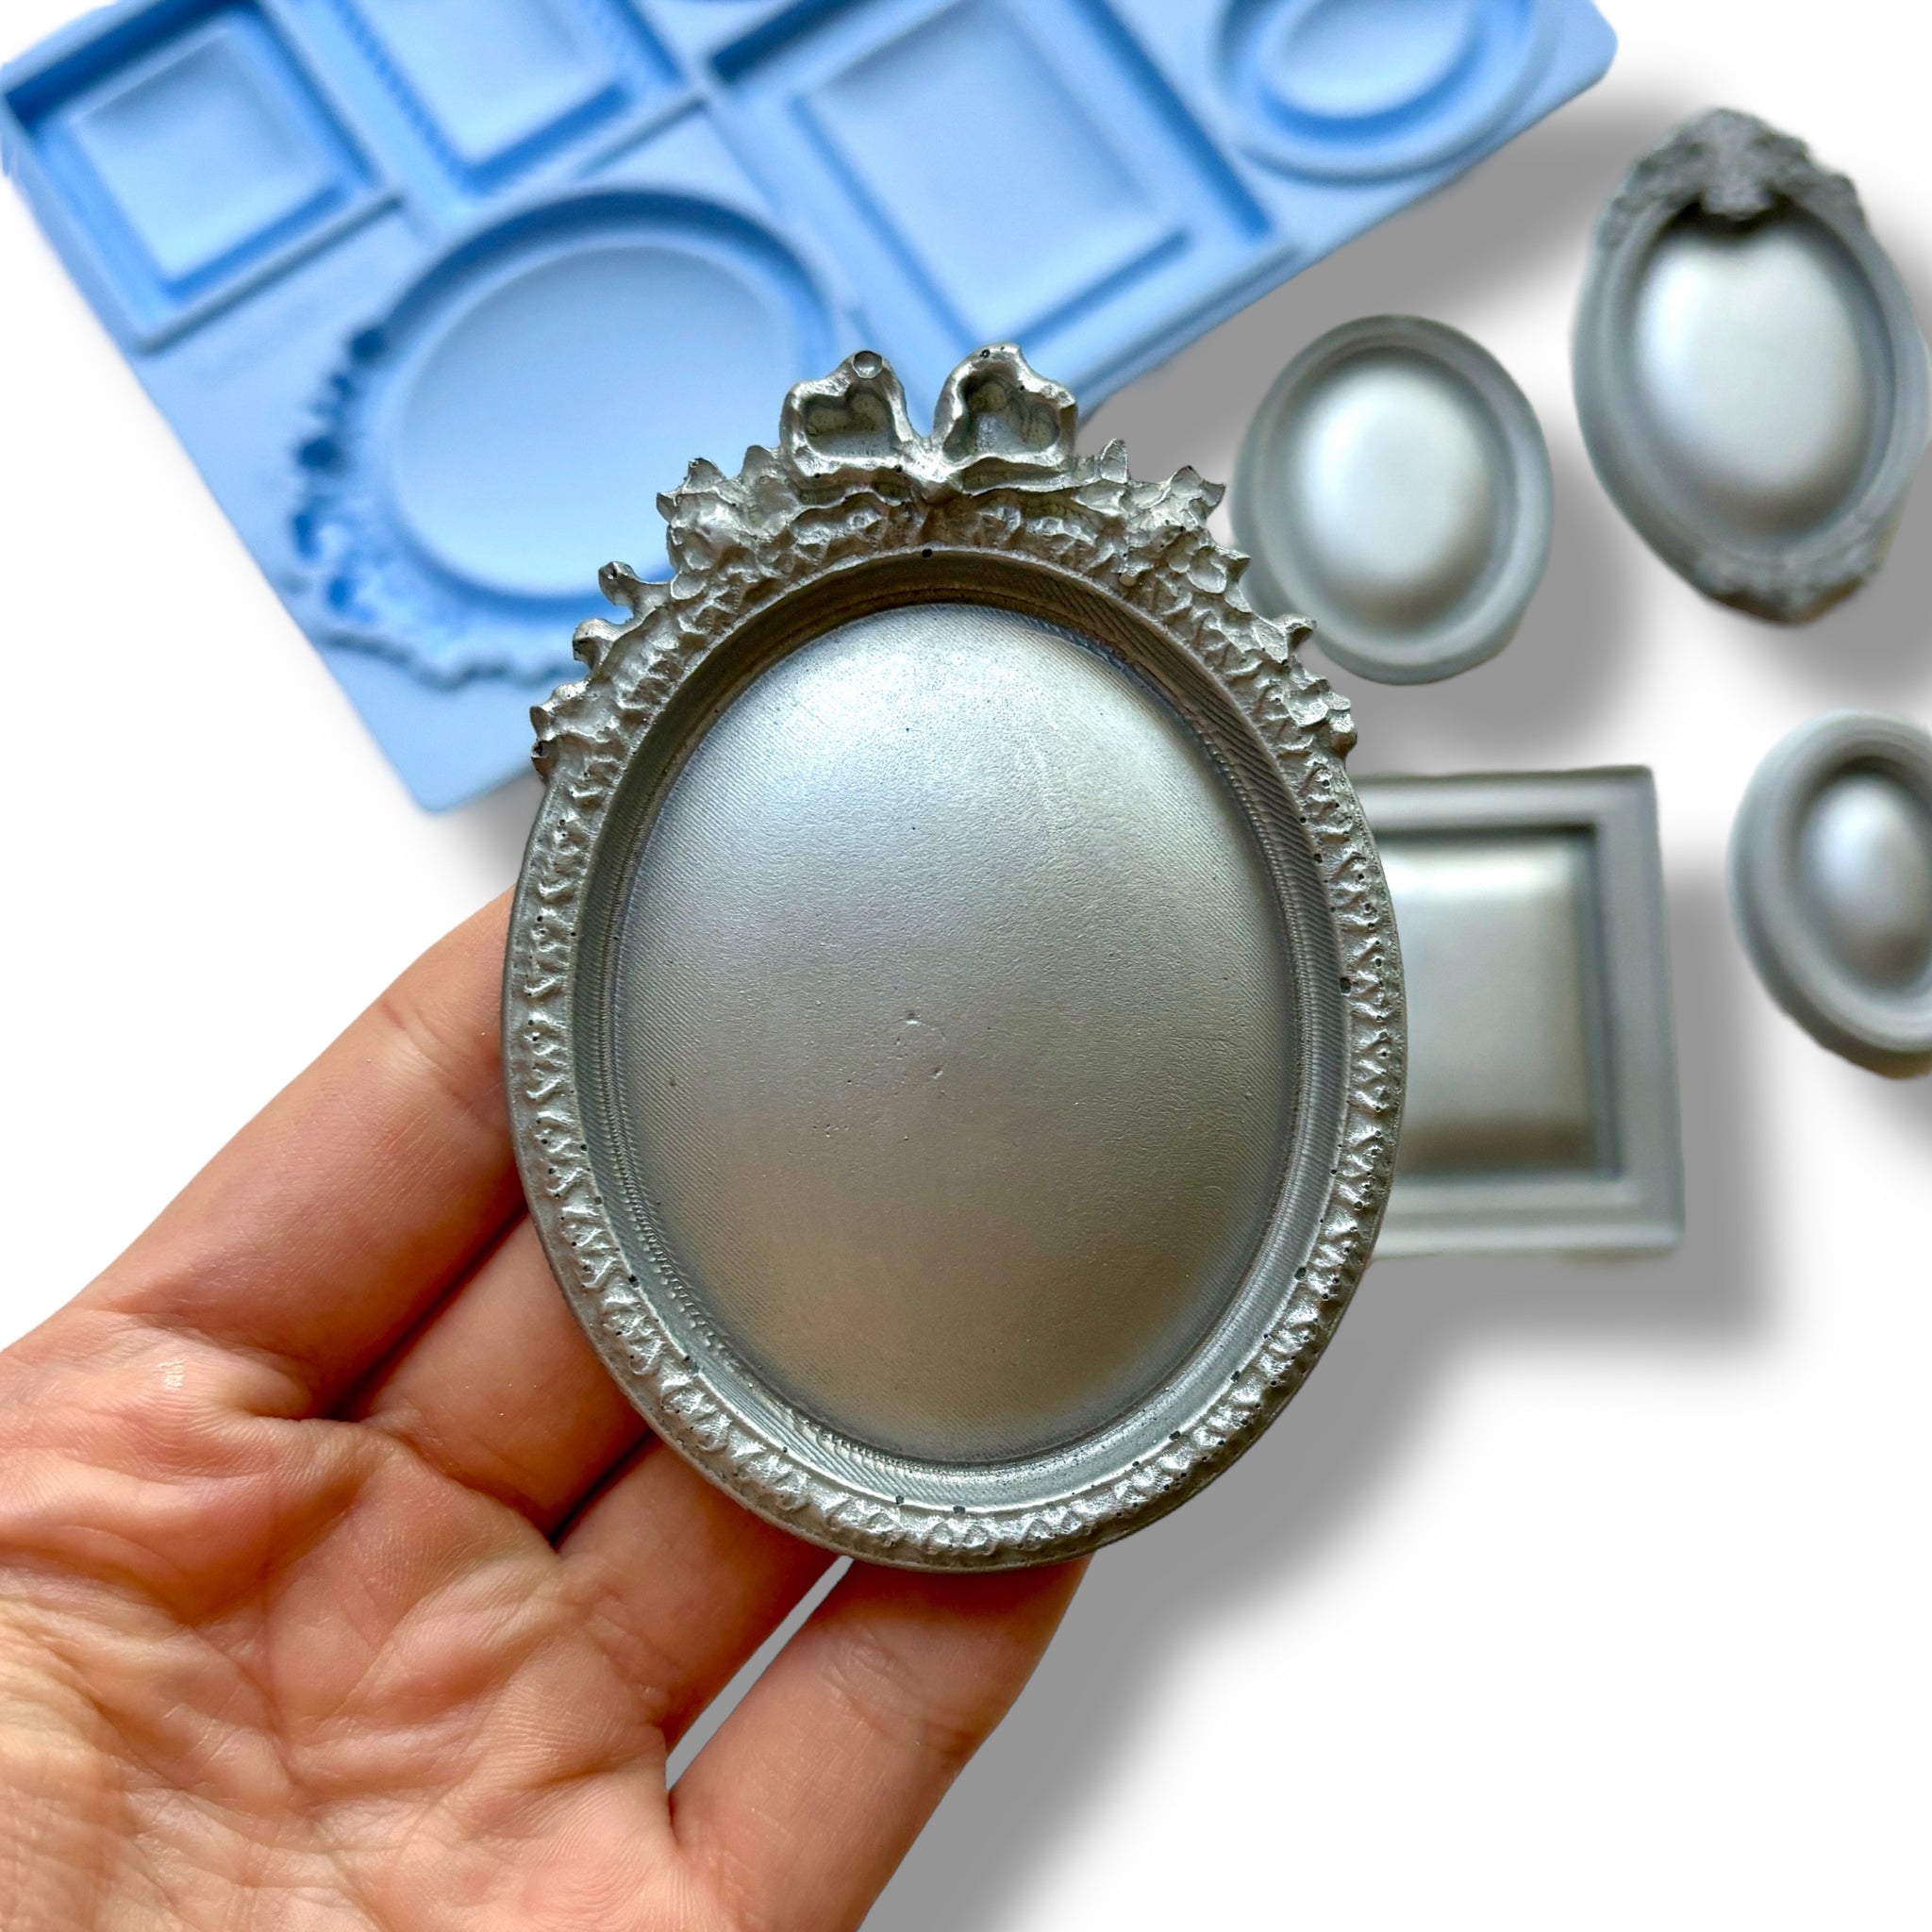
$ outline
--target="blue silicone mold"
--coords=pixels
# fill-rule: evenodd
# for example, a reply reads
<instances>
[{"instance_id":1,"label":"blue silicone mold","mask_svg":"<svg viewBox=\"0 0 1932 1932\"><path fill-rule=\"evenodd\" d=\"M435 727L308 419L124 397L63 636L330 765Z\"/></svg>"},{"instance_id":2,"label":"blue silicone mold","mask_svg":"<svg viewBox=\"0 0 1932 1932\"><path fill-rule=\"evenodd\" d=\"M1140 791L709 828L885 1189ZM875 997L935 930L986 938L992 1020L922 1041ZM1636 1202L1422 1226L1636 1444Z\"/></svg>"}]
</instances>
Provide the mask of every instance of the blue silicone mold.
<instances>
[{"instance_id":1,"label":"blue silicone mold","mask_svg":"<svg viewBox=\"0 0 1932 1932\"><path fill-rule=\"evenodd\" d=\"M454 805L525 768L528 707L570 671L574 625L599 608L594 573L611 557L663 574L655 498L701 453L727 467L774 430L784 389L865 344L890 357L923 411L956 361L984 341L1011 341L1091 405L1280 280L1440 184L1597 78L1614 43L1589 0L139 0L84 19L0 74L0 142L43 226L287 603L422 803Z\"/></svg>"}]
</instances>

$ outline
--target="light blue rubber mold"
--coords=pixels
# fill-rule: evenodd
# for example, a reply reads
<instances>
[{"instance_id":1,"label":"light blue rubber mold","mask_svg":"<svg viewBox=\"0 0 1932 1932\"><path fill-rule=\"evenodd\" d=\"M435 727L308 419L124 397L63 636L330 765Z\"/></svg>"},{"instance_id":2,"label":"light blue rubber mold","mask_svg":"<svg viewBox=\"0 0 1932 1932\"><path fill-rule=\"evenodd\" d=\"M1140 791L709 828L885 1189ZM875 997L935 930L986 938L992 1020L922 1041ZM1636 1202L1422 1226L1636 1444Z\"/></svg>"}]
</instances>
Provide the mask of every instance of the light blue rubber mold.
<instances>
[{"instance_id":1,"label":"light blue rubber mold","mask_svg":"<svg viewBox=\"0 0 1932 1932\"><path fill-rule=\"evenodd\" d=\"M1601 75L1615 42L1588 0L142 0L92 14L0 73L0 133L8 164L64 260L418 800L455 805L525 768L529 707L570 672L573 627L599 608L596 568L620 557L649 577L665 572L654 501L700 453L734 469L745 445L771 436L785 390L863 344L887 354L924 411L953 364L982 341L1011 341L1090 406L1278 282L1463 170Z\"/></svg>"}]
</instances>

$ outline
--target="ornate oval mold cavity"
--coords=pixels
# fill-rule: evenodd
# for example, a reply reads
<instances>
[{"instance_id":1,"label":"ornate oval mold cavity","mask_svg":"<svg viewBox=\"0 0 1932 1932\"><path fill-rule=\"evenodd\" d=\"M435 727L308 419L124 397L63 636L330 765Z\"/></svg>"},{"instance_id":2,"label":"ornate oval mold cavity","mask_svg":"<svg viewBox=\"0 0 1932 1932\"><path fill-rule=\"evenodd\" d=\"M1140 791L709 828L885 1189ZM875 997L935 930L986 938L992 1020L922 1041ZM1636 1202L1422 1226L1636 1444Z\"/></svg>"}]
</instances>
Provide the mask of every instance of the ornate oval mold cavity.
<instances>
[{"instance_id":1,"label":"ornate oval mold cavity","mask_svg":"<svg viewBox=\"0 0 1932 1932\"><path fill-rule=\"evenodd\" d=\"M1225 9L1220 54L1222 85L1242 110L1241 139L1261 158L1292 172L1328 178L1373 178L1444 163L1476 143L1517 106L1545 64L1557 19L1549 0L1232 0Z\"/></svg>"},{"instance_id":2,"label":"ornate oval mold cavity","mask_svg":"<svg viewBox=\"0 0 1932 1932\"><path fill-rule=\"evenodd\" d=\"M1803 144L1743 114L1720 109L1679 130L1633 168L1598 223L1575 328L1573 370L1582 429L1598 475L1627 518L1666 561L1709 596L1779 622L1806 621L1855 589L1878 568L1926 440L1926 352L1899 275L1871 234L1850 182L1821 171Z\"/></svg>"},{"instance_id":3,"label":"ornate oval mold cavity","mask_svg":"<svg viewBox=\"0 0 1932 1932\"><path fill-rule=\"evenodd\" d=\"M830 312L803 267L773 234L716 205L656 194L605 192L541 204L483 232L440 261L376 327L358 336L330 387L324 430L306 449L302 546L332 574L331 601L346 625L402 641L417 670L446 678L483 669L531 673L554 659L556 613L593 603L593 558L627 543L700 441L741 449L759 434L772 392L831 354ZM529 662L478 664L469 645L474 633L502 639L501 615L522 611L546 618L532 633Z\"/></svg>"},{"instance_id":4,"label":"ornate oval mold cavity","mask_svg":"<svg viewBox=\"0 0 1932 1932\"><path fill-rule=\"evenodd\" d=\"M1874 1071L1901 1076L1932 1071L1932 736L1905 722L1876 714L1842 712L1824 715L1789 735L1763 761L1751 782L1734 827L1730 861L1732 898L1740 932L1761 977L1780 1005L1829 1048Z\"/></svg>"},{"instance_id":5,"label":"ornate oval mold cavity","mask_svg":"<svg viewBox=\"0 0 1932 1932\"><path fill-rule=\"evenodd\" d=\"M1350 323L1320 338L1291 363L1258 408L1241 449L1233 503L1236 536L1254 559L1249 587L1265 609L1306 609L1316 622L1315 641L1340 663L1378 682L1415 683L1442 678L1487 659L1509 641L1542 575L1551 538L1552 492L1548 455L1533 410L1502 366L1466 335L1421 318L1384 316Z\"/></svg>"},{"instance_id":6,"label":"ornate oval mold cavity","mask_svg":"<svg viewBox=\"0 0 1932 1932\"><path fill-rule=\"evenodd\" d=\"M1058 1559L1118 1537L1173 1507L1240 1454L1293 1391L1332 1332L1372 1248L1391 1176L1404 1074L1400 963L1381 868L1341 761L1354 738L1347 708L1294 652L1306 624L1257 617L1205 523L1220 493L1189 470L1158 485L1132 481L1121 447L1075 458L1074 400L1005 348L981 351L947 381L931 436L914 435L893 373L869 353L791 392L776 450L753 449L736 477L700 462L666 503L674 578L653 585L612 564L604 582L629 617L578 632L589 674L539 712L539 764L549 781L514 909L504 1020L510 1111L533 1216L565 1291L605 1360L658 1431L750 1507L833 1548L909 1567L1000 1567Z\"/></svg>"}]
</instances>

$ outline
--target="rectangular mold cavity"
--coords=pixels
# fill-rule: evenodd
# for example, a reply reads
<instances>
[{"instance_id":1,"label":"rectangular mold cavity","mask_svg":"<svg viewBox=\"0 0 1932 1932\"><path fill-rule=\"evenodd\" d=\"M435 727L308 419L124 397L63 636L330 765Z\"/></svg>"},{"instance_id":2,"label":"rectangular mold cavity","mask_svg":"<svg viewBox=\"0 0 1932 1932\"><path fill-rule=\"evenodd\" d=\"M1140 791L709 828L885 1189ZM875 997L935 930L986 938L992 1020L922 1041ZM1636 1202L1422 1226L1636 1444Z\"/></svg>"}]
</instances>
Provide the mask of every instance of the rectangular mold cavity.
<instances>
[{"instance_id":1,"label":"rectangular mold cavity","mask_svg":"<svg viewBox=\"0 0 1932 1932\"><path fill-rule=\"evenodd\" d=\"M138 331L152 335L227 284L242 282L368 206L373 187L370 170L283 41L256 6L244 3L157 13L152 35L121 47L105 41L17 90L10 102L50 177L79 215Z\"/></svg>"},{"instance_id":2,"label":"rectangular mold cavity","mask_svg":"<svg viewBox=\"0 0 1932 1932\"><path fill-rule=\"evenodd\" d=\"M634 14L610 15L601 0L335 0L351 31L448 172L471 192L489 192L542 155L669 89L675 71Z\"/></svg>"},{"instance_id":3,"label":"rectangular mold cavity","mask_svg":"<svg viewBox=\"0 0 1932 1932\"><path fill-rule=\"evenodd\" d=\"M1409 1027L1407 1098L1396 1174L1379 1255L1525 1251L1635 1253L1669 1249L1682 1237L1682 1188L1662 881L1652 777L1641 769L1424 779L1362 778L1357 787L1385 863L1402 946Z\"/></svg>"},{"instance_id":4,"label":"rectangular mold cavity","mask_svg":"<svg viewBox=\"0 0 1932 1932\"><path fill-rule=\"evenodd\" d=\"M1087 0L981 0L835 6L820 2L769 19L714 54L713 65L752 162L859 281L884 349L923 408L963 350L989 341L1018 341L1040 364L1080 385L1203 282L1224 278L1259 247L1290 248L1229 162L1111 10Z\"/></svg>"},{"instance_id":5,"label":"rectangular mold cavity","mask_svg":"<svg viewBox=\"0 0 1932 1932\"><path fill-rule=\"evenodd\" d=\"M965 336L988 341L1031 336L1076 300L1130 273L1182 239L1183 229L1057 70L1049 54L1000 0L958 0L801 93L798 108L854 194L882 225ZM999 158L999 175L1024 187L1008 206L989 199L987 180L961 161L976 150Z\"/></svg>"}]
</instances>

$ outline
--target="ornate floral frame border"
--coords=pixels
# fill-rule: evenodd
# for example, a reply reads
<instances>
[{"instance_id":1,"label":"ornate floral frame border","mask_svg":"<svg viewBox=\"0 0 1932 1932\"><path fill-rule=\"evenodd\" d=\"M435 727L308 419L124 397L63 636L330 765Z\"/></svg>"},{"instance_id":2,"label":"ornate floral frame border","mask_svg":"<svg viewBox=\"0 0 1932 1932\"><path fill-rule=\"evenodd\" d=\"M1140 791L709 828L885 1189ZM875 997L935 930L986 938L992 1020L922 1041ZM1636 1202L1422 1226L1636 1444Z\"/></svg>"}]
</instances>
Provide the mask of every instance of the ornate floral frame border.
<instances>
[{"instance_id":1,"label":"ornate floral frame border","mask_svg":"<svg viewBox=\"0 0 1932 1932\"><path fill-rule=\"evenodd\" d=\"M1067 1558L1123 1535L1172 1507L1236 1459L1294 1391L1333 1333L1372 1252L1391 1178L1403 1089L1405 1041L1399 950L1380 861L1342 761L1355 738L1347 703L1304 668L1293 647L1308 626L1255 614L1239 587L1247 559L1219 547L1205 526L1222 492L1187 468L1164 482L1134 482L1121 444L1077 458L1074 398L1036 375L1012 347L992 347L964 361L944 386L929 438L912 431L899 380L877 355L862 352L787 398L777 449L753 448L735 477L702 460L660 505L669 524L670 582L646 584L617 563L601 579L627 618L584 625L575 642L589 674L533 712L546 790L518 888L506 970L504 1032L508 1110L533 1220L570 1302L606 1362L661 1437L749 1507L811 1540L869 1560L928 1569L999 1568ZM641 744L694 672L785 599L872 561L994 551L1077 583L1153 628L1230 701L1292 803L1330 918L1341 974L1338 1133L1302 1261L1255 1341L1181 1425L1100 1477L1029 1495L1014 1485L979 1506L874 1491L834 1434L808 1417L782 1430L757 1420L668 1326L647 1255L626 1252L623 1220L605 1199L588 1145L574 1009L584 964L583 914L612 810Z\"/></svg>"}]
</instances>

